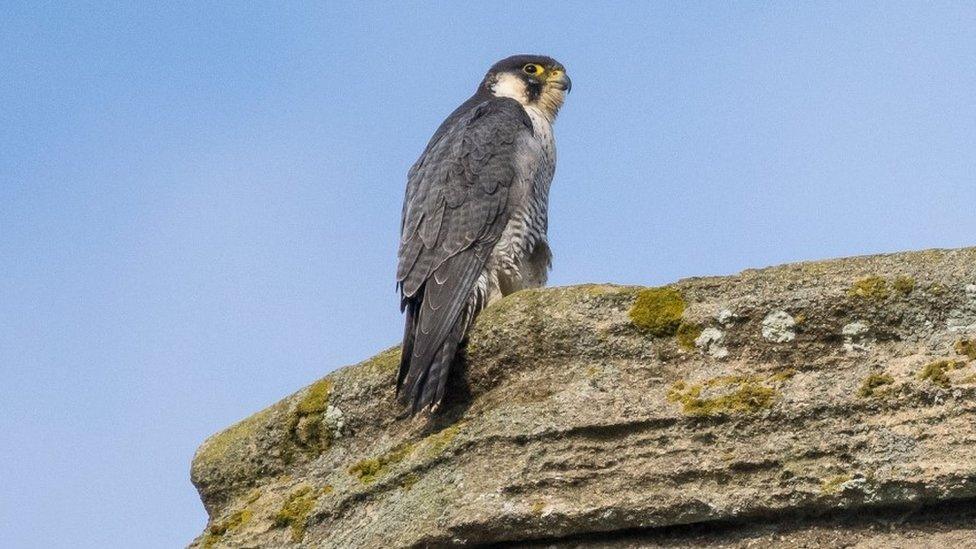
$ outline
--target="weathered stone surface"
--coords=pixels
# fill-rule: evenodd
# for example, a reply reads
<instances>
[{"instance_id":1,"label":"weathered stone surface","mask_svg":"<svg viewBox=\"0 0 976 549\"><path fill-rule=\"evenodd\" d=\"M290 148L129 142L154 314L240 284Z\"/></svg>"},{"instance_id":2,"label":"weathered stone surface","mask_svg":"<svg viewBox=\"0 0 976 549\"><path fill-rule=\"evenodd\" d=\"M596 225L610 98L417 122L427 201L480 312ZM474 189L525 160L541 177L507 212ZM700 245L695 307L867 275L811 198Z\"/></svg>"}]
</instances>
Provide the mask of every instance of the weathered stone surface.
<instances>
[{"instance_id":1,"label":"weathered stone surface","mask_svg":"<svg viewBox=\"0 0 976 549\"><path fill-rule=\"evenodd\" d=\"M976 497L976 248L834 260L747 271L735 277L687 279L660 290L599 285L520 292L485 310L471 336L463 373L452 380L448 408L432 418L397 419L392 387L397 361L396 349L333 374L204 442L193 460L192 478L212 519L193 547L393 547L529 541L551 547L742 546L954 546L976 539L972 505Z\"/></svg>"}]
</instances>

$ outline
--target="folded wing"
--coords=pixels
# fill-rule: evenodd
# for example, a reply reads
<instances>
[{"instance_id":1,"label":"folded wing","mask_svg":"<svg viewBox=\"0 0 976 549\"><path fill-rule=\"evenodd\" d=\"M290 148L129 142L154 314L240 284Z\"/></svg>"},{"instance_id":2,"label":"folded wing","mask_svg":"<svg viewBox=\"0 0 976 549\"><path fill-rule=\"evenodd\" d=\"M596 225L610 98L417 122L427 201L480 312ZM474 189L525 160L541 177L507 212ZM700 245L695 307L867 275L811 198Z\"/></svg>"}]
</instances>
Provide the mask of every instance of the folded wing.
<instances>
[{"instance_id":1,"label":"folded wing","mask_svg":"<svg viewBox=\"0 0 976 549\"><path fill-rule=\"evenodd\" d=\"M467 325L466 309L477 282L512 213L513 186L520 175L519 162L525 163L524 138L532 133L532 122L518 103L509 99L492 98L476 105L439 132L409 173L404 206L397 278L403 307L407 317L397 389L402 401L417 411L440 401L450 366Z\"/></svg>"}]
</instances>

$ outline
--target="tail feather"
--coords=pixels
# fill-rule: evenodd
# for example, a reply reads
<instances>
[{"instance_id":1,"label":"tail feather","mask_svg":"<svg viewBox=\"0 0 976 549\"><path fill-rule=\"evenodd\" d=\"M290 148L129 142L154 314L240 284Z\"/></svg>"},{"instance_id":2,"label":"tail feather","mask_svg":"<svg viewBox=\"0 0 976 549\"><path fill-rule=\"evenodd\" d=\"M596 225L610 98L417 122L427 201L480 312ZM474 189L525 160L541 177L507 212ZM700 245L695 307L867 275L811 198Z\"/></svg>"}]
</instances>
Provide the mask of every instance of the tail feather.
<instances>
[{"instance_id":1,"label":"tail feather","mask_svg":"<svg viewBox=\"0 0 976 549\"><path fill-rule=\"evenodd\" d=\"M443 399L446 386L450 371L456 357L459 345L463 337L464 325L463 319L459 319L453 328L451 333L444 343L430 367L421 397L418 409L423 409L429 405L433 411L437 408Z\"/></svg>"},{"instance_id":2,"label":"tail feather","mask_svg":"<svg viewBox=\"0 0 976 549\"><path fill-rule=\"evenodd\" d=\"M422 394L430 372L430 366L422 369L418 368L415 370L417 374L412 382L408 376L408 384L404 399L409 407L411 416L417 413L423 408L420 405Z\"/></svg>"},{"instance_id":3,"label":"tail feather","mask_svg":"<svg viewBox=\"0 0 976 549\"><path fill-rule=\"evenodd\" d=\"M465 313L457 319L440 347L428 357L416 355L414 344L420 324L417 317L418 310L408 305L406 310L407 314L406 326L397 386L397 394L401 405L409 408L411 414L415 414L427 408L436 409L443 399L448 378L467 325Z\"/></svg>"},{"instance_id":4,"label":"tail feather","mask_svg":"<svg viewBox=\"0 0 976 549\"><path fill-rule=\"evenodd\" d=\"M403 340L401 348L401 356L396 386L396 394L399 396L410 368L411 359L414 348L417 315L419 311L419 305L423 297L421 292L419 299L406 301L402 304L405 312L405 324Z\"/></svg>"}]
</instances>

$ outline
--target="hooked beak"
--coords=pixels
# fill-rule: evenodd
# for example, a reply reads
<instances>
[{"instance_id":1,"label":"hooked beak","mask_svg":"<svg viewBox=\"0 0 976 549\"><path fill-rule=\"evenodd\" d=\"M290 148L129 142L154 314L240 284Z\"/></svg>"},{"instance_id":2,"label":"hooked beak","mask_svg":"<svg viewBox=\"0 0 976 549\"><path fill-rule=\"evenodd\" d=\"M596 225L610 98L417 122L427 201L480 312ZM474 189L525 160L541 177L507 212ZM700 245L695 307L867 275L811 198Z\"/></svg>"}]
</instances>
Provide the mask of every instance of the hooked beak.
<instances>
[{"instance_id":1,"label":"hooked beak","mask_svg":"<svg viewBox=\"0 0 976 549\"><path fill-rule=\"evenodd\" d=\"M560 88L564 90L570 94L572 86L572 82L568 75L564 71L557 82L560 86Z\"/></svg>"},{"instance_id":2,"label":"hooked beak","mask_svg":"<svg viewBox=\"0 0 976 549\"><path fill-rule=\"evenodd\" d=\"M566 73L564 69L560 68L553 68L547 75L548 84L558 89L569 93L571 90L572 84L571 80Z\"/></svg>"}]
</instances>

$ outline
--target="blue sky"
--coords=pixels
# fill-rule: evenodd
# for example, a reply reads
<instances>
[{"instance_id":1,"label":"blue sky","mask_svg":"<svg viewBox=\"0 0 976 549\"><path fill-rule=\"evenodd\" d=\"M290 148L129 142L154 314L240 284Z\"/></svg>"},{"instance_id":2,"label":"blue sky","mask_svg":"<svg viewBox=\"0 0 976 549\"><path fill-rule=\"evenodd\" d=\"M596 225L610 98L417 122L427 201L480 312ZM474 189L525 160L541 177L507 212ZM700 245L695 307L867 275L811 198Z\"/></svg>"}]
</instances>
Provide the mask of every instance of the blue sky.
<instances>
[{"instance_id":1,"label":"blue sky","mask_svg":"<svg viewBox=\"0 0 976 549\"><path fill-rule=\"evenodd\" d=\"M393 281L400 208L406 171L442 118L471 93L492 61L516 52L546 52L566 64L575 86L556 126L559 162L551 198L552 284L611 282L648 285L798 260L976 243L976 8L971 2L727 3L491 3L221 4L5 2L0 23L0 497L0 547L178 547L202 530L206 516L188 477L190 458L202 439L337 368L397 343L402 328Z\"/></svg>"}]
</instances>

